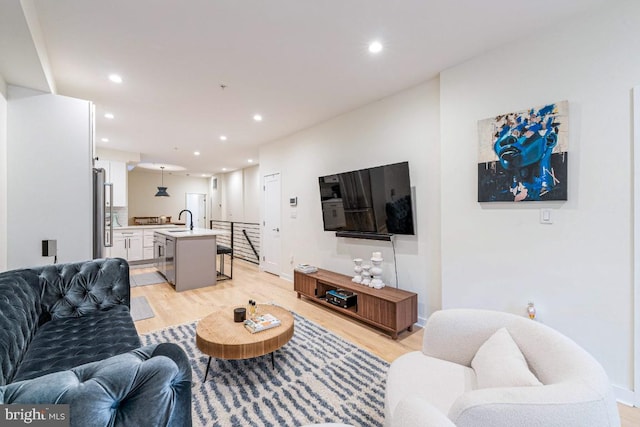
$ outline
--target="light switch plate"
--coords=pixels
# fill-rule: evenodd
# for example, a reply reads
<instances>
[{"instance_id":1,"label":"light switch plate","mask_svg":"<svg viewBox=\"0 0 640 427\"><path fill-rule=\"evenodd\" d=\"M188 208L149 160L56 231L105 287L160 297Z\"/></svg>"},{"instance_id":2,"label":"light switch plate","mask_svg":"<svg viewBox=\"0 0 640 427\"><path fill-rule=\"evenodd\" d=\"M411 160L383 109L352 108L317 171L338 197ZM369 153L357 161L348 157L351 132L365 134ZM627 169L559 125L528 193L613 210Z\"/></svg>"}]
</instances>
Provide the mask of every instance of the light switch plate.
<instances>
[{"instance_id":1,"label":"light switch plate","mask_svg":"<svg viewBox=\"0 0 640 427\"><path fill-rule=\"evenodd\" d=\"M552 212L551 209L541 209L540 214L540 223L543 224L553 224L552 216Z\"/></svg>"}]
</instances>

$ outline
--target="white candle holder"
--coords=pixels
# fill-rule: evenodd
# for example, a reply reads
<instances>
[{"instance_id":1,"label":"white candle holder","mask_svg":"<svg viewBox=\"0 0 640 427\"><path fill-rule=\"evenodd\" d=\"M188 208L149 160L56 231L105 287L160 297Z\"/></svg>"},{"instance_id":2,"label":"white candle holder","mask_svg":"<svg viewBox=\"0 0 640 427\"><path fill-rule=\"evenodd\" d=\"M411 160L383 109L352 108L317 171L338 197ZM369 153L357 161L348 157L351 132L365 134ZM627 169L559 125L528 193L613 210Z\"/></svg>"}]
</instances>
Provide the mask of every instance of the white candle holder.
<instances>
[{"instance_id":1,"label":"white candle holder","mask_svg":"<svg viewBox=\"0 0 640 427\"><path fill-rule=\"evenodd\" d=\"M352 279L353 282L357 283L361 283L362 281L362 276L361 274L363 269L362 266L363 259L358 258L354 259L353 258L354 265L355 263L354 270L356 274Z\"/></svg>"},{"instance_id":2,"label":"white candle holder","mask_svg":"<svg viewBox=\"0 0 640 427\"><path fill-rule=\"evenodd\" d=\"M366 286L370 286L371 278L371 274L370 270L371 266L367 264L362 266L362 279L361 284L365 285Z\"/></svg>"},{"instance_id":3,"label":"white candle holder","mask_svg":"<svg viewBox=\"0 0 640 427\"><path fill-rule=\"evenodd\" d=\"M374 288L379 289L383 288L385 285L381 279L382 275L382 270L381 266L383 259L380 257L372 257L371 260L372 266L370 270L372 277L370 284L370 286ZM381 253L375 253L374 251L374 255L378 255Z\"/></svg>"}]
</instances>

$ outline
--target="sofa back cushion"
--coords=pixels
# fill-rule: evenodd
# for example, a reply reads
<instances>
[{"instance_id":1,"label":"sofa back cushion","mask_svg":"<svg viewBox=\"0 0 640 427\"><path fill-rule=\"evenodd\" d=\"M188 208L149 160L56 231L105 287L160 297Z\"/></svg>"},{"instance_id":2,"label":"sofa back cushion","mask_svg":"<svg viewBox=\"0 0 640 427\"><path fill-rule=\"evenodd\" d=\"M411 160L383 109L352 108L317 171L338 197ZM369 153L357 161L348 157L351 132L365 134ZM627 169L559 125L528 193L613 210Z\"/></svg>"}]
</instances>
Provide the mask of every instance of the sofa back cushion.
<instances>
[{"instance_id":1,"label":"sofa back cushion","mask_svg":"<svg viewBox=\"0 0 640 427\"><path fill-rule=\"evenodd\" d=\"M512 338L507 329L503 327L499 329L486 341L482 344L471 362L471 366L475 372L478 388L508 387L514 387L542 385L538 379L532 374L522 353Z\"/></svg>"},{"instance_id":2,"label":"sofa back cushion","mask_svg":"<svg viewBox=\"0 0 640 427\"><path fill-rule=\"evenodd\" d=\"M108 309L116 305L123 305L130 306L130 292L129 269L127 261L117 258L111 259L101 259L84 262L51 265L30 269L40 276L40 284L42 291L43 322L48 320L69 317L79 317L90 312Z\"/></svg>"},{"instance_id":3,"label":"sofa back cushion","mask_svg":"<svg viewBox=\"0 0 640 427\"><path fill-rule=\"evenodd\" d=\"M14 270L0 273L0 386L11 382L25 352L37 329L41 311L38 276L28 270Z\"/></svg>"},{"instance_id":4,"label":"sofa back cushion","mask_svg":"<svg viewBox=\"0 0 640 427\"><path fill-rule=\"evenodd\" d=\"M52 320L41 326L31 342L13 378L13 382L31 379L54 372L66 370L84 364L108 358L140 347L141 343L128 309L123 304L106 311L90 313L80 317L69 317Z\"/></svg>"}]
</instances>

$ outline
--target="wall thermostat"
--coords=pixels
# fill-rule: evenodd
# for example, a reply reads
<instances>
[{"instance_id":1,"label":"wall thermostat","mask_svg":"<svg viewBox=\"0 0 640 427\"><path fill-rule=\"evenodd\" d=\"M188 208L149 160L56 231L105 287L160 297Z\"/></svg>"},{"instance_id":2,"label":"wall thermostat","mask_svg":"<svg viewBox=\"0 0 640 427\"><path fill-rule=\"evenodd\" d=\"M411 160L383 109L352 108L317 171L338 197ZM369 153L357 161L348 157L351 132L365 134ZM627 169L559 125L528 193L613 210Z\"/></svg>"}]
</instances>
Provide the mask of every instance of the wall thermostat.
<instances>
[{"instance_id":1,"label":"wall thermostat","mask_svg":"<svg viewBox=\"0 0 640 427\"><path fill-rule=\"evenodd\" d=\"M297 197L293 197L289 199L290 206L297 206Z\"/></svg>"}]
</instances>

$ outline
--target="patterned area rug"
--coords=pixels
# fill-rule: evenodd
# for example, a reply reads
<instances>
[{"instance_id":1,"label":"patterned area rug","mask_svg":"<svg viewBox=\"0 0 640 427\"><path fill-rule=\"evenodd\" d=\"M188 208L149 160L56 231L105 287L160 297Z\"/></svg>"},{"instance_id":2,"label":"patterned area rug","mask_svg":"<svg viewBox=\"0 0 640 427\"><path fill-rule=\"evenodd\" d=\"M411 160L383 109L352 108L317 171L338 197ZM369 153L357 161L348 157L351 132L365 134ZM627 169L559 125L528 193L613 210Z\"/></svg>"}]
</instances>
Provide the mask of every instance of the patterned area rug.
<instances>
[{"instance_id":1,"label":"patterned area rug","mask_svg":"<svg viewBox=\"0 0 640 427\"><path fill-rule=\"evenodd\" d=\"M212 359L207 382L203 383L208 357L199 351L195 344L196 322L164 329L140 337L144 345L170 341L177 343L183 347L190 359L193 372L193 425L210 427L251 426L291 427L317 423L341 423L366 427L383 426L385 381L388 363L367 351L341 339L324 328L294 313L295 327L294 337L275 354L275 371L272 367L270 355L241 361Z\"/></svg>"}]
</instances>

